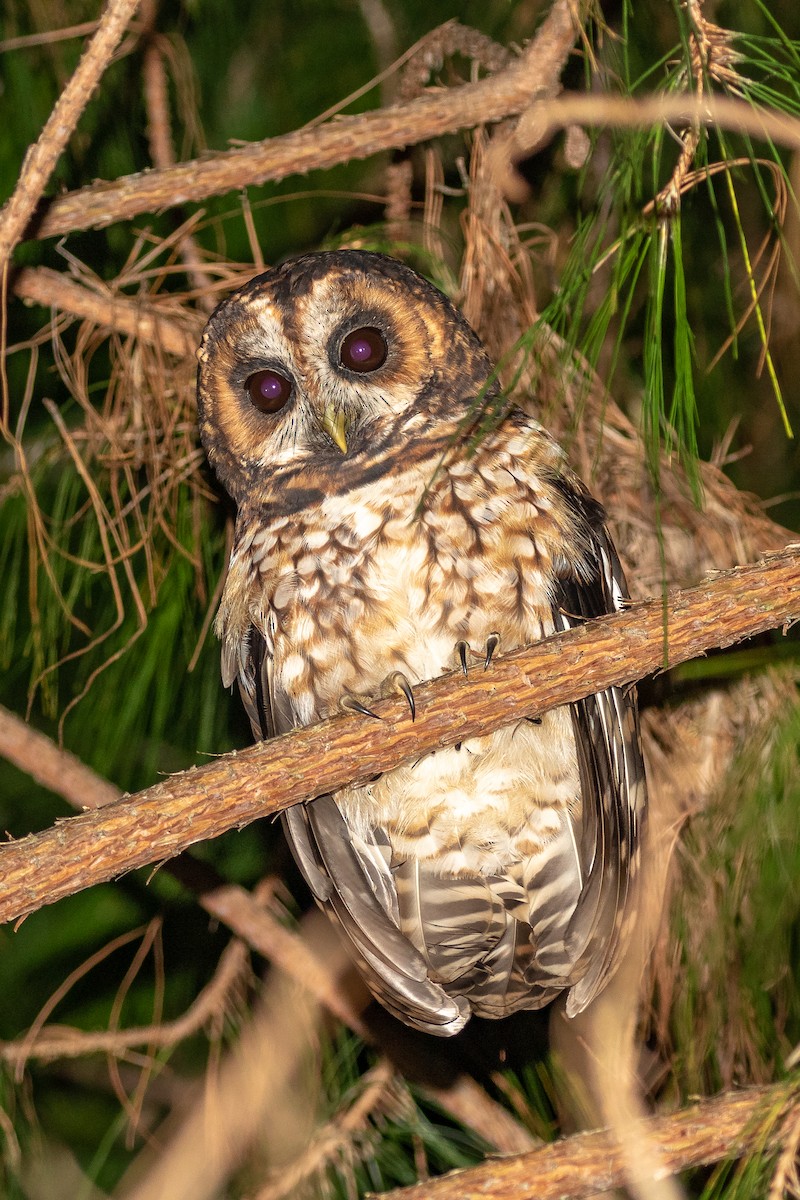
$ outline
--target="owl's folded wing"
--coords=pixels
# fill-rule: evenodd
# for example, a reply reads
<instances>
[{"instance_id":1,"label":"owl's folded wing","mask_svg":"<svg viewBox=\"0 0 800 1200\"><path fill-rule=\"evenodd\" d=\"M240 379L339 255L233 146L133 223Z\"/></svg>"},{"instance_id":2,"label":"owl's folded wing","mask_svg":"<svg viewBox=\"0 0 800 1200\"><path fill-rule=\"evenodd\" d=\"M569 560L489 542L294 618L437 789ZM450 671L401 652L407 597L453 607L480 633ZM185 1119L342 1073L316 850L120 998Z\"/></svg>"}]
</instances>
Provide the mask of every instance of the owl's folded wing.
<instances>
[{"instance_id":1,"label":"owl's folded wing","mask_svg":"<svg viewBox=\"0 0 800 1200\"><path fill-rule=\"evenodd\" d=\"M586 881L568 929L566 941L576 963L578 982L571 988L567 1001L567 1015L576 1015L600 993L618 965L632 929L637 909L636 883L640 862L642 825L646 807L646 788L634 689L610 688L571 706L582 793L582 812L580 852ZM555 628L563 631L589 619L623 608L628 596L623 570L597 507L595 512L583 514L591 530L591 543L583 574L571 569L560 574L553 612ZM584 497L576 494L573 502L580 504Z\"/></svg>"},{"instance_id":2,"label":"owl's folded wing","mask_svg":"<svg viewBox=\"0 0 800 1200\"><path fill-rule=\"evenodd\" d=\"M323 795L310 802L297 804L281 814L284 830L299 867L318 904L336 919L347 936L351 951L374 994L394 1016L422 1031L447 1036L459 1031L469 1018L469 1005L462 997L450 997L441 986L428 978L425 960L398 928L396 888L390 872L388 846L382 847L375 837L368 843L351 832L331 796ZM254 626L234 667L230 663L228 684L237 677L242 700L257 741L291 729L289 715L274 703L271 682L271 656L261 633Z\"/></svg>"},{"instance_id":3,"label":"owl's folded wing","mask_svg":"<svg viewBox=\"0 0 800 1200\"><path fill-rule=\"evenodd\" d=\"M429 979L424 958L399 931L396 914L397 898L388 863L388 845L384 848L374 839L367 843L348 827L331 795L324 795L309 803L296 805L282 813L283 826L297 861L318 903L335 916L347 936L354 956L371 989L387 1010L404 1022L424 1032L447 1036L459 1032L470 1016L469 1004L461 996L449 996L439 984Z\"/></svg>"}]
</instances>

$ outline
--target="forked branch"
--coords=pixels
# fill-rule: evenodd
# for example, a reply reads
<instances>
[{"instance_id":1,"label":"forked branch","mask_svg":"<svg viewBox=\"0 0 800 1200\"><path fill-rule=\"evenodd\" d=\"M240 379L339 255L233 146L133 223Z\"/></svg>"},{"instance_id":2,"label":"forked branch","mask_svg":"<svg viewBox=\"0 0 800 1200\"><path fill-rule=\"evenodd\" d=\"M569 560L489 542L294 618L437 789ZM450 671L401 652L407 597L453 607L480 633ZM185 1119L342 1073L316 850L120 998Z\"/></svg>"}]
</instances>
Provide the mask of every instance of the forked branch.
<instances>
[{"instance_id":1,"label":"forked branch","mask_svg":"<svg viewBox=\"0 0 800 1200\"><path fill-rule=\"evenodd\" d=\"M215 760L99 810L61 821L52 828L0 847L0 922L18 919L46 904L140 866L173 857L189 846L278 811L294 803L368 779L406 759L492 731L511 722L577 700L612 685L625 686L653 672L800 619L800 546L791 546L759 563L723 572L692 588L674 591L663 601L651 600L498 658L487 673L476 669L466 679L453 672L416 688L417 722L412 724L405 701L385 700L373 705L380 722L347 714Z\"/></svg>"}]
</instances>

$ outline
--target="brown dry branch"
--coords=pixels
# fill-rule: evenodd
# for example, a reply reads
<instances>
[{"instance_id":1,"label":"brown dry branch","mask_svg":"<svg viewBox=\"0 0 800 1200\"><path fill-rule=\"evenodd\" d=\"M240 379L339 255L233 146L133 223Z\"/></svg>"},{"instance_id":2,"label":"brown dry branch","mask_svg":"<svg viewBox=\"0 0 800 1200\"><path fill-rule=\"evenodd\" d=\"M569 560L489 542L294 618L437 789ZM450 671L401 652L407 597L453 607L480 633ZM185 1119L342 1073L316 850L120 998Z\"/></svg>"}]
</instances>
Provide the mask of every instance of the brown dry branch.
<instances>
[{"instance_id":1,"label":"brown dry branch","mask_svg":"<svg viewBox=\"0 0 800 1200\"><path fill-rule=\"evenodd\" d=\"M20 239L34 209L40 199L58 159L66 145L138 6L139 0L109 0L97 30L52 111L37 142L29 149L22 166L16 187L0 214L0 271L4 271L15 246Z\"/></svg>"},{"instance_id":2,"label":"brown dry branch","mask_svg":"<svg viewBox=\"0 0 800 1200\"><path fill-rule=\"evenodd\" d=\"M29 236L43 238L107 225L168 207L337 165L342 162L366 158L385 150L400 149L447 134L522 113L512 151L518 158L560 130L574 125L637 128L666 122L712 124L760 139L769 139L790 149L800 149L800 120L777 111L753 107L750 103L729 97L697 98L691 94L657 95L637 99L608 95L565 94L531 101L531 93L548 95L538 75L521 69L527 60L520 60L505 71L482 81L443 92L429 93L407 104L362 115L342 118L321 127L305 129L164 169L154 170L88 185L53 201L39 223L29 229Z\"/></svg>"},{"instance_id":3,"label":"brown dry branch","mask_svg":"<svg viewBox=\"0 0 800 1200\"><path fill-rule=\"evenodd\" d=\"M230 995L239 983L248 963L248 947L237 938L233 938L224 949L213 977L181 1016L171 1021L162 1021L146 1026L87 1031L59 1026L45 1026L32 1037L28 1035L20 1039L0 1042L0 1059L21 1070L30 1059L44 1062L96 1053L123 1054L134 1046L145 1045L150 1051L159 1047L172 1046L195 1033L226 1009Z\"/></svg>"},{"instance_id":4,"label":"brown dry branch","mask_svg":"<svg viewBox=\"0 0 800 1200\"><path fill-rule=\"evenodd\" d=\"M72 316L91 321L99 328L138 338L147 343L154 344L175 357L194 359L203 318L193 320L160 314L153 304L113 294L106 287L96 292L65 274L46 267L23 268L13 280L13 292L24 301L68 313Z\"/></svg>"},{"instance_id":5,"label":"brown dry branch","mask_svg":"<svg viewBox=\"0 0 800 1200\"><path fill-rule=\"evenodd\" d=\"M99 23L97 19L62 28L9 38L0 41L0 54L47 45L86 36L95 32Z\"/></svg>"},{"instance_id":6,"label":"brown dry branch","mask_svg":"<svg viewBox=\"0 0 800 1200\"><path fill-rule=\"evenodd\" d=\"M605 1130L579 1134L519 1156L491 1159L475 1167L452 1172L432 1181L383 1193L381 1200L525 1200L533 1195L539 1200L580 1200L626 1184L625 1165L621 1149ZM649 1118L642 1123L648 1140L657 1146L667 1169L675 1173L686 1169L741 1156L752 1150L763 1150L764 1142L773 1140L765 1127L773 1128L791 1097L792 1086L782 1083L769 1088L754 1088L722 1095L668 1115Z\"/></svg>"},{"instance_id":7,"label":"brown dry branch","mask_svg":"<svg viewBox=\"0 0 800 1200\"><path fill-rule=\"evenodd\" d=\"M303 987L330 1012L364 1040L371 1041L357 1005L348 990L342 989L327 960L313 953L303 935L303 922L298 934L285 927L258 898L239 885L224 882L210 866L185 853L167 863L164 868L195 896L203 909ZM78 809L99 808L119 798L121 791L56 743L0 705L0 754ZM424 1092L454 1118L473 1130L490 1146L501 1153L518 1153L533 1146L536 1140L469 1075L461 1075L446 1086L426 1085ZM44 1048L54 1057L66 1034L54 1031L54 1039L43 1046L37 1041L31 1044L29 1034L23 1041L29 1052L16 1058L39 1057ZM16 1056L10 1042L3 1052L7 1058ZM86 1053L91 1047L85 1041L80 1052Z\"/></svg>"},{"instance_id":8,"label":"brown dry branch","mask_svg":"<svg viewBox=\"0 0 800 1200\"><path fill-rule=\"evenodd\" d=\"M476 83L447 90L435 90L408 103L362 115L341 117L323 126L311 126L289 134L159 170L145 171L110 183L102 181L53 200L43 217L30 228L30 236L46 237L99 226L244 187L333 166L341 162L364 159L382 151L398 149L483 123L498 121L526 110L536 97L555 95L563 66L578 31L577 22L584 7L571 0L557 0L526 51L506 69Z\"/></svg>"},{"instance_id":9,"label":"brown dry branch","mask_svg":"<svg viewBox=\"0 0 800 1200\"><path fill-rule=\"evenodd\" d=\"M306 986L316 1000L362 1037L365 1031L359 1014L346 994L337 989L324 965L309 952L304 942L283 925L262 902L257 901L244 887L223 881L211 867L183 853L164 866L190 892L209 915L222 922L251 947ZM101 808L121 798L121 791L67 751L0 705L0 754L79 810Z\"/></svg>"},{"instance_id":10,"label":"brown dry branch","mask_svg":"<svg viewBox=\"0 0 800 1200\"><path fill-rule=\"evenodd\" d=\"M412 724L404 701L386 700L373 705L380 722L348 713L195 768L100 810L71 818L0 848L0 921L19 919L41 906L145 864L170 858L190 846L314 796L365 781L402 760L494 730L513 721L576 700L613 685L624 686L652 672L771 629L784 628L800 618L800 548L793 546L758 563L724 572L692 588L672 592L662 601L653 599L501 657L488 672L474 671L466 679L453 672L417 687L417 724Z\"/></svg>"},{"instance_id":11,"label":"brown dry branch","mask_svg":"<svg viewBox=\"0 0 800 1200\"><path fill-rule=\"evenodd\" d=\"M144 29L144 50L142 68L143 95L147 117L147 134L152 162L156 168L164 169L175 165L176 159L172 137L172 125L170 109L166 50L169 42L156 33L158 9L157 0L141 0ZM197 290L201 307L209 313L214 303L209 293L211 278L202 268L202 256L192 233L187 233L180 243L180 255L187 269L187 275Z\"/></svg>"},{"instance_id":12,"label":"brown dry branch","mask_svg":"<svg viewBox=\"0 0 800 1200\"><path fill-rule=\"evenodd\" d=\"M561 129L572 126L638 128L663 124L689 124L695 122L707 126L715 125L730 131L773 142L795 150L800 149L800 119L775 110L756 107L750 102L726 96L698 97L691 93L657 94L635 98L606 94L564 93L556 97L539 99L520 117L514 139L512 154L520 159Z\"/></svg>"},{"instance_id":13,"label":"brown dry branch","mask_svg":"<svg viewBox=\"0 0 800 1200\"><path fill-rule=\"evenodd\" d=\"M37 783L63 797L78 810L101 808L119 798L121 794L119 789L94 771L74 755L60 747L44 734L36 730L4 707L0 705L0 755L32 777Z\"/></svg>"}]
</instances>

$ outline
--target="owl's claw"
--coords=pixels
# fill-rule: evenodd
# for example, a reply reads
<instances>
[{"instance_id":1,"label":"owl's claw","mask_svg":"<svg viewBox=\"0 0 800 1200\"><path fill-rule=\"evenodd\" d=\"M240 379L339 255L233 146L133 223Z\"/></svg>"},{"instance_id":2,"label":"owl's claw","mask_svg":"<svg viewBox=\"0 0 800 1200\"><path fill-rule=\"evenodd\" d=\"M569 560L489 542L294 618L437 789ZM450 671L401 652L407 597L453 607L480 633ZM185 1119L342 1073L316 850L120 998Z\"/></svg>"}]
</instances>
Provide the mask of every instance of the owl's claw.
<instances>
[{"instance_id":1,"label":"owl's claw","mask_svg":"<svg viewBox=\"0 0 800 1200\"><path fill-rule=\"evenodd\" d=\"M456 643L456 649L458 653L460 662L464 676L466 677L468 673L468 660L467 662L468 646L466 641L461 640Z\"/></svg>"},{"instance_id":2,"label":"owl's claw","mask_svg":"<svg viewBox=\"0 0 800 1200\"><path fill-rule=\"evenodd\" d=\"M354 712L380 720L383 719L376 714L359 700L356 696L347 693L341 697L339 704L341 708L349 711Z\"/></svg>"},{"instance_id":3,"label":"owl's claw","mask_svg":"<svg viewBox=\"0 0 800 1200\"><path fill-rule=\"evenodd\" d=\"M410 711L412 722L415 721L416 709L412 688L406 677L400 671L395 671L385 678L378 692L378 697L388 698L392 694L402 695L406 701ZM373 711L360 699L352 693L344 693L339 702L340 708L380 720L384 719Z\"/></svg>"},{"instance_id":4,"label":"owl's claw","mask_svg":"<svg viewBox=\"0 0 800 1200\"><path fill-rule=\"evenodd\" d=\"M484 671L488 668L500 643L500 634L493 630L487 637L484 661ZM464 676L468 675L468 655L470 652L469 644L463 640L459 640L456 644L456 649Z\"/></svg>"},{"instance_id":5,"label":"owl's claw","mask_svg":"<svg viewBox=\"0 0 800 1200\"><path fill-rule=\"evenodd\" d=\"M500 643L500 635L496 632L491 632L487 638L484 665L484 670L488 669L494 655Z\"/></svg>"},{"instance_id":6,"label":"owl's claw","mask_svg":"<svg viewBox=\"0 0 800 1200\"><path fill-rule=\"evenodd\" d=\"M415 721L416 712L415 703L411 686L405 676L400 671L395 671L384 681L383 690L402 694L408 703L412 722Z\"/></svg>"}]
</instances>

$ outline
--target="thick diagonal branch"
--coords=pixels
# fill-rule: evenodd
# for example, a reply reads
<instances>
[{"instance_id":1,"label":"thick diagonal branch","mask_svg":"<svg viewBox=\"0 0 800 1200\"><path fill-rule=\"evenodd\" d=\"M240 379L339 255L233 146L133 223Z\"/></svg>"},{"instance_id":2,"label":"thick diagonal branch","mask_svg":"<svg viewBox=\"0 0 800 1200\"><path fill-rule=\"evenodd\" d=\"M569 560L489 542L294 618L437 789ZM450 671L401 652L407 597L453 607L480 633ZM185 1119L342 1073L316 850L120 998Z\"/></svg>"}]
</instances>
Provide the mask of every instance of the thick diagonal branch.
<instances>
[{"instance_id":1,"label":"thick diagonal branch","mask_svg":"<svg viewBox=\"0 0 800 1200\"><path fill-rule=\"evenodd\" d=\"M101 809L59 822L54 827L0 847L0 921L14 920L56 900L140 866L170 858L190 846L314 796L366 780L408 758L470 738L614 685L624 686L648 674L771 629L785 627L800 618L800 547L793 546L761 562L721 573L696 587L675 591L664 601L651 600L498 658L489 671L474 670L466 680L454 672L416 688L418 721L411 723L405 701L385 700L373 706L381 721L348 714L220 758Z\"/></svg>"},{"instance_id":2,"label":"thick diagonal branch","mask_svg":"<svg viewBox=\"0 0 800 1200\"><path fill-rule=\"evenodd\" d=\"M623 1150L606 1130L576 1135L524 1154L492 1159L472 1168L452 1172L431 1181L383 1193L380 1200L525 1200L533 1195L539 1200L581 1200L625 1185L626 1177ZM737 1093L728 1093L668 1115L650 1118L631 1131L631 1141L644 1137L658 1148L663 1163L674 1172L740 1156L752 1147L762 1149L791 1095L792 1088L783 1082L771 1088L753 1088Z\"/></svg>"},{"instance_id":3,"label":"thick diagonal branch","mask_svg":"<svg viewBox=\"0 0 800 1200\"><path fill-rule=\"evenodd\" d=\"M427 93L403 105L356 116L345 116L321 126L311 126L285 135L159 170L147 171L108 183L99 182L54 200L30 236L44 237L108 224L149 212L245 187L325 168L387 150L398 149L486 122L495 122L524 111L538 96L552 96L576 35L582 6L571 0L557 0L525 53L506 69L476 83Z\"/></svg>"},{"instance_id":4,"label":"thick diagonal branch","mask_svg":"<svg viewBox=\"0 0 800 1200\"><path fill-rule=\"evenodd\" d=\"M692 121L775 142L792 149L800 148L800 120L775 109L755 108L747 101L725 96L703 99L684 93L636 98L579 93L555 96L552 89L533 87L516 64L492 78L439 93L428 93L404 105L341 119L162 169L95 183L55 199L27 236L43 238L107 225L146 213L246 187L280 180L380 153L524 113L511 148L518 158L569 125L639 128L667 123Z\"/></svg>"}]
</instances>

